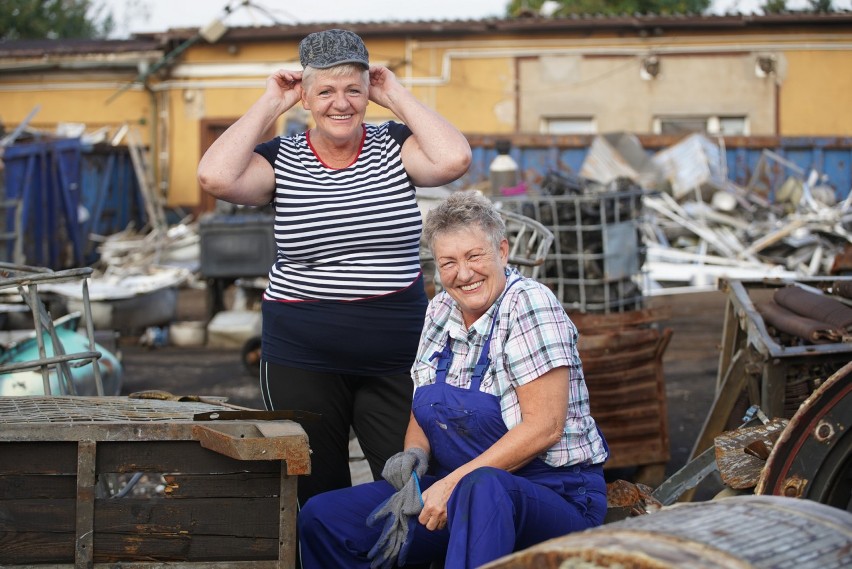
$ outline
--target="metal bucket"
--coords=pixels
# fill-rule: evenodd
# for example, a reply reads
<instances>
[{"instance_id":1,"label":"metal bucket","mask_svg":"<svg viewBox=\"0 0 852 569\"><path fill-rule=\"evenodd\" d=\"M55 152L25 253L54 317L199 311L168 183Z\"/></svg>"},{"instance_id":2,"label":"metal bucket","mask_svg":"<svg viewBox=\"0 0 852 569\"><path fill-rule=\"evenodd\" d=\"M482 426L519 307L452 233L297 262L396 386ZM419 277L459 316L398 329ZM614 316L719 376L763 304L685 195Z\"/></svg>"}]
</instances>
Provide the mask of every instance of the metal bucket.
<instances>
[{"instance_id":1,"label":"metal bucket","mask_svg":"<svg viewBox=\"0 0 852 569\"><path fill-rule=\"evenodd\" d=\"M776 496L739 496L704 502L679 504L651 514L632 518L550 540L484 565L481 569L576 569L619 568L642 569L753 569L757 568L844 569L852 566L852 513L812 501Z\"/></svg>"}]
</instances>

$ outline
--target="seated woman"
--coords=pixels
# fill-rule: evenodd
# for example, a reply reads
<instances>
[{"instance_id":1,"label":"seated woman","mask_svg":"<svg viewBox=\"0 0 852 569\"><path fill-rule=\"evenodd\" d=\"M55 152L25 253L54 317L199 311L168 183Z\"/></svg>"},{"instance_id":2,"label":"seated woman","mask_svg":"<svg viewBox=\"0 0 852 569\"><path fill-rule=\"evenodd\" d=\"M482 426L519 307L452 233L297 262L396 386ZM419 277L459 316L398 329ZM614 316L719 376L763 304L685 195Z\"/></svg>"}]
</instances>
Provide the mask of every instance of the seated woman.
<instances>
[{"instance_id":1,"label":"seated woman","mask_svg":"<svg viewBox=\"0 0 852 569\"><path fill-rule=\"evenodd\" d=\"M606 489L602 466L608 455L607 445L590 414L588 393L577 349L577 330L550 289L508 267L508 244L502 219L490 201L476 191L454 193L428 214L423 234L432 251L444 290L430 302L412 374L415 390L404 450L387 461L383 473L385 480L321 494L310 499L299 514L299 532L303 567L390 567L444 560L446 569L474 567L551 538L602 524L606 510Z\"/></svg>"}]
</instances>

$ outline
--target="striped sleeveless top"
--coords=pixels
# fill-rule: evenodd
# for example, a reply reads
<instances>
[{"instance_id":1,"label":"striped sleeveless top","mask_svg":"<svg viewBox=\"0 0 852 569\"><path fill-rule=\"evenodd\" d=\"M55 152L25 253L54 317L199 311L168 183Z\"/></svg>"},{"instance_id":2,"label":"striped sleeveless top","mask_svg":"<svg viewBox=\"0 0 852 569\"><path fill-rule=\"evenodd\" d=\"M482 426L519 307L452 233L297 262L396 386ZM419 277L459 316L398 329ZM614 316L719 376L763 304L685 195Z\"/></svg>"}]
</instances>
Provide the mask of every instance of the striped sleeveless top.
<instances>
[{"instance_id":1,"label":"striped sleeveless top","mask_svg":"<svg viewBox=\"0 0 852 569\"><path fill-rule=\"evenodd\" d=\"M269 284L264 298L275 301L356 300L389 294L409 286L420 274L419 245L422 223L420 211L415 200L415 189L403 167L400 148L411 132L405 125L390 121L379 125L365 124L361 148L355 162L346 168L334 169L323 164L311 148L308 133L276 138L254 149L270 162L275 172L274 214L274 233L277 249L277 258L269 273Z\"/></svg>"}]
</instances>

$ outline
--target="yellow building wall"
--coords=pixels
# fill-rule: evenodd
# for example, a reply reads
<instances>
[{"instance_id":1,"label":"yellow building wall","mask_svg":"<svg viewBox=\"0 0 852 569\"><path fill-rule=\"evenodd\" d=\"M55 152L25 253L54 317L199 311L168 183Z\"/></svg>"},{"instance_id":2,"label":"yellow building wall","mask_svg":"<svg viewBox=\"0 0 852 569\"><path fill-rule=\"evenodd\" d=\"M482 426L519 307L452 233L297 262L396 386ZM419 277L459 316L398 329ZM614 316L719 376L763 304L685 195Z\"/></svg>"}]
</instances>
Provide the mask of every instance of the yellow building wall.
<instances>
[{"instance_id":1,"label":"yellow building wall","mask_svg":"<svg viewBox=\"0 0 852 569\"><path fill-rule=\"evenodd\" d=\"M786 136L852 136L852 51L791 51L786 54L787 71L785 80L780 91L780 125L782 134Z\"/></svg>"},{"instance_id":2,"label":"yellow building wall","mask_svg":"<svg viewBox=\"0 0 852 569\"><path fill-rule=\"evenodd\" d=\"M466 134L536 133L544 105L598 116L600 131L621 130L649 131L649 116L669 112L691 113L689 89L669 88L663 98L659 91L676 76L708 99L700 105L718 113L748 113L754 134L790 136L849 136L852 131L852 109L847 103L852 92L852 34L801 29L795 33L666 34L645 36L525 34L419 39L415 36L364 36L373 63L388 65L421 101L435 109ZM8 128L17 125L38 104L42 105L31 125L51 131L60 122L83 122L90 131L102 126L136 125L143 142L152 146L151 164L158 165L158 187L167 192L168 205L195 206L200 200L195 170L200 159L204 121L239 118L263 92L265 73L280 67L298 66L298 39L235 43L225 38L215 44L197 43L184 52L161 84L152 76L153 94L137 86L106 103L132 77L127 71L74 74L50 71L4 75L0 87L0 116ZM591 71L636 62L622 73L630 80L612 94L614 76L606 80L611 84L590 86L562 69L559 88L570 96L547 91L548 74L558 59L579 59ZM639 82L638 67L642 54L659 53L663 73L656 82ZM781 66L776 77L755 78L752 60L762 51L776 55ZM388 110L370 103L365 120L377 122L394 118ZM712 92L724 93L725 101L712 100ZM777 80L777 132L774 85ZM708 82L715 84L715 91L700 87ZM581 109L583 100L590 101L587 110Z\"/></svg>"},{"instance_id":3,"label":"yellow building wall","mask_svg":"<svg viewBox=\"0 0 852 569\"><path fill-rule=\"evenodd\" d=\"M196 175L197 166L201 156L202 119L237 119L263 92L263 81L259 80L257 89L176 89L168 92L170 130L168 135L170 163L168 178L169 182L169 189L167 201L169 205L195 206L201 201Z\"/></svg>"},{"instance_id":4,"label":"yellow building wall","mask_svg":"<svg viewBox=\"0 0 852 569\"><path fill-rule=\"evenodd\" d=\"M151 111L151 99L148 93L138 89L130 89L108 103L109 98L116 94L121 84L113 83L98 87L99 81L86 84L84 78L77 78L73 82L46 76L39 79L6 80L0 88L0 118L9 130L10 125L16 126L26 119L27 115L38 107L37 111L29 123L31 127L48 132L54 132L60 123L84 123L88 132L107 126L113 134L125 123L138 126L142 143L147 143L150 137Z\"/></svg>"}]
</instances>

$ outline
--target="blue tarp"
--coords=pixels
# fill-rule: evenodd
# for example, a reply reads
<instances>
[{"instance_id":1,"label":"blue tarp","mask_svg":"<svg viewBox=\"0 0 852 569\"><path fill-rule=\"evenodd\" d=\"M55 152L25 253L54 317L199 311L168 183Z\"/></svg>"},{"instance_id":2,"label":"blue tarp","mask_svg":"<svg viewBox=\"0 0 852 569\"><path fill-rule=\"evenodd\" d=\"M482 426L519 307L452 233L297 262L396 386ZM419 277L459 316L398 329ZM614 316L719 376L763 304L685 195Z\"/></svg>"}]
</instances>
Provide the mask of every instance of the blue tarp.
<instances>
[{"instance_id":1,"label":"blue tarp","mask_svg":"<svg viewBox=\"0 0 852 569\"><path fill-rule=\"evenodd\" d=\"M5 193L2 197L8 205L2 211L4 231L22 238L20 246L24 259L14 257L14 240L8 239L0 244L0 260L50 268L55 270L86 265L97 259L93 245L89 240L89 234L108 235L122 230L132 222L144 226L144 210L135 176L126 148L121 147L100 151L84 146L79 139L58 139L17 144L7 147L4 153Z\"/></svg>"}]
</instances>

